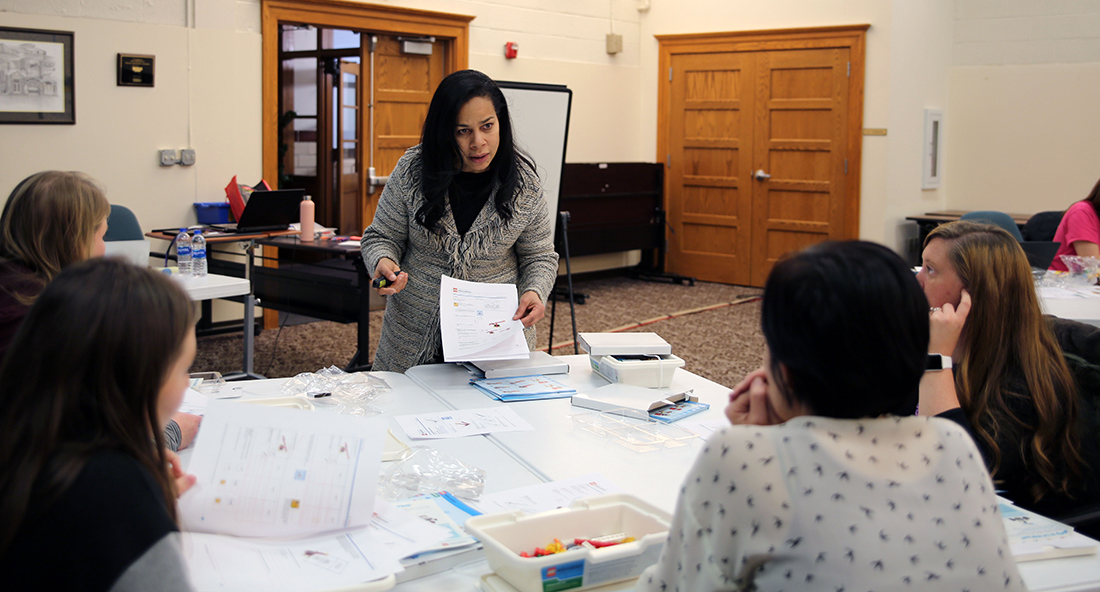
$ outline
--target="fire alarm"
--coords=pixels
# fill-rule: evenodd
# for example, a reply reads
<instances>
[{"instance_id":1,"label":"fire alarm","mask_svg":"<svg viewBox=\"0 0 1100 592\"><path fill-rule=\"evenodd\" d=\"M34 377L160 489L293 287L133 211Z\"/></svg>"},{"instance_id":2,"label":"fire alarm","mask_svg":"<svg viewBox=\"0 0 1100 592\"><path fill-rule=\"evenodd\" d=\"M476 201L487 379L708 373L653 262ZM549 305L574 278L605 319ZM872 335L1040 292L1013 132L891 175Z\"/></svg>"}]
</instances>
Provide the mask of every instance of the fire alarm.
<instances>
[{"instance_id":1,"label":"fire alarm","mask_svg":"<svg viewBox=\"0 0 1100 592\"><path fill-rule=\"evenodd\" d=\"M508 59L516 59L518 52L518 43L514 42L507 42L505 45L505 57Z\"/></svg>"}]
</instances>

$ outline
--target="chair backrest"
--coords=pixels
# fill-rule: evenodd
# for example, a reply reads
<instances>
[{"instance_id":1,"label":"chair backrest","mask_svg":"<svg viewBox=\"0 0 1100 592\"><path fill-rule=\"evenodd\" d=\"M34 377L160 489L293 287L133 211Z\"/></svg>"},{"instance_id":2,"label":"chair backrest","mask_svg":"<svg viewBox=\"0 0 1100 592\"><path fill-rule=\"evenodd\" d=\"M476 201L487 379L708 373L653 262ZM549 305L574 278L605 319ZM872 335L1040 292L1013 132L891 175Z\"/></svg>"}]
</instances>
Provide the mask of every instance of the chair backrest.
<instances>
[{"instance_id":1,"label":"chair backrest","mask_svg":"<svg viewBox=\"0 0 1100 592\"><path fill-rule=\"evenodd\" d=\"M111 205L111 210L109 215L107 232L104 236L104 241L110 242L114 241L137 240L142 240L145 238L137 219L131 210L124 206L118 205Z\"/></svg>"},{"instance_id":2,"label":"chair backrest","mask_svg":"<svg viewBox=\"0 0 1100 592\"><path fill-rule=\"evenodd\" d=\"M1013 219L1005 213L997 211L974 211L961 215L959 220L968 220L976 222L985 222L1002 228L1009 232L1017 241L1023 241L1022 235L1017 225Z\"/></svg>"},{"instance_id":3,"label":"chair backrest","mask_svg":"<svg viewBox=\"0 0 1100 592\"><path fill-rule=\"evenodd\" d=\"M1064 211L1048 211L1034 214L1026 223L1023 230L1023 235L1027 241L1052 241L1057 229L1064 215Z\"/></svg>"}]
</instances>

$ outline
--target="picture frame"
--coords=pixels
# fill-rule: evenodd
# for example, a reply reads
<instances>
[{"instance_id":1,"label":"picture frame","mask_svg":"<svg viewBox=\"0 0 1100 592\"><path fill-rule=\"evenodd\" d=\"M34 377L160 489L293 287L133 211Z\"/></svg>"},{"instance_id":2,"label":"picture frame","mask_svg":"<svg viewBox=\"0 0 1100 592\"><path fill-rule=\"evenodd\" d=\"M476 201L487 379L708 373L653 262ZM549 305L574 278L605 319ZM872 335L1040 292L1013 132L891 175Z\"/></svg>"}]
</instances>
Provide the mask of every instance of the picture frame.
<instances>
[{"instance_id":1,"label":"picture frame","mask_svg":"<svg viewBox=\"0 0 1100 592\"><path fill-rule=\"evenodd\" d=\"M75 124L74 62L74 32L0 27L0 124Z\"/></svg>"}]
</instances>

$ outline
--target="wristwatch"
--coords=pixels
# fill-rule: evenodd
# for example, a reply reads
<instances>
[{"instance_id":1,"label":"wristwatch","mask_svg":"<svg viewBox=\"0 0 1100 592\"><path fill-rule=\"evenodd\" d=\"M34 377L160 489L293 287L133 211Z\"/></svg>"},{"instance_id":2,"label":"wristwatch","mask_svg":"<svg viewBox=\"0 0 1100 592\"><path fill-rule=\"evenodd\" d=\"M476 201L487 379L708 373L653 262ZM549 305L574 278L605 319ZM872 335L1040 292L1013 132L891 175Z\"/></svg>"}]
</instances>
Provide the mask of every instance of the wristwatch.
<instances>
[{"instance_id":1,"label":"wristwatch","mask_svg":"<svg viewBox=\"0 0 1100 592\"><path fill-rule=\"evenodd\" d=\"M927 359L926 371L938 371L953 368L951 356L939 354L928 354Z\"/></svg>"}]
</instances>

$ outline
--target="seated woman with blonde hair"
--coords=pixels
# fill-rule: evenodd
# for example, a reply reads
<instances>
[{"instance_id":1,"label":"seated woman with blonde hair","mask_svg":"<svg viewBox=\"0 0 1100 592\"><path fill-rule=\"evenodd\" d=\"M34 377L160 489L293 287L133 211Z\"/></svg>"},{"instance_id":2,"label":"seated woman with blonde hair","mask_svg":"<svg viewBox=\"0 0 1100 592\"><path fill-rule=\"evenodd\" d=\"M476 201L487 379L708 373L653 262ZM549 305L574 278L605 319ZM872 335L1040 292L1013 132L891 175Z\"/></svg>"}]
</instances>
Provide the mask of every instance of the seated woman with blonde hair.
<instances>
[{"instance_id":1,"label":"seated woman with blonde hair","mask_svg":"<svg viewBox=\"0 0 1100 592\"><path fill-rule=\"evenodd\" d=\"M70 265L104 255L105 245L103 238L106 232L110 205L103 191L90 176L79 172L46 171L31 175L18 184L9 197L0 216L0 361L5 356L12 339L34 301L52 279ZM195 437L201 418L194 414L177 413L166 426L167 444L172 451L185 448Z\"/></svg>"},{"instance_id":2,"label":"seated woman with blonde hair","mask_svg":"<svg viewBox=\"0 0 1100 592\"><path fill-rule=\"evenodd\" d=\"M921 384L919 413L950 418L971 431L999 488L1017 504L1055 519L1100 500L1100 484L1097 480L1096 435L1079 426L1080 404L1076 385L1064 354L1100 361L1100 330L1089 325L1042 315L1031 270L1019 243L999 227L971 222L954 222L934 228L925 241L922 270L917 275L930 304L931 336L928 352L951 357L953 368L927 374Z\"/></svg>"},{"instance_id":3,"label":"seated woman with blonde hair","mask_svg":"<svg viewBox=\"0 0 1100 592\"><path fill-rule=\"evenodd\" d=\"M955 422L912 415L927 360L929 325L927 302L908 265L883 246L855 241L816 245L777 263L767 278L760 322L766 343L764 367L752 373L732 391L726 412L733 425L712 435L683 483L669 536L658 562L639 577L638 590L668 592L735 590L1025 590L1009 550L990 477L971 438Z\"/></svg>"}]
</instances>

